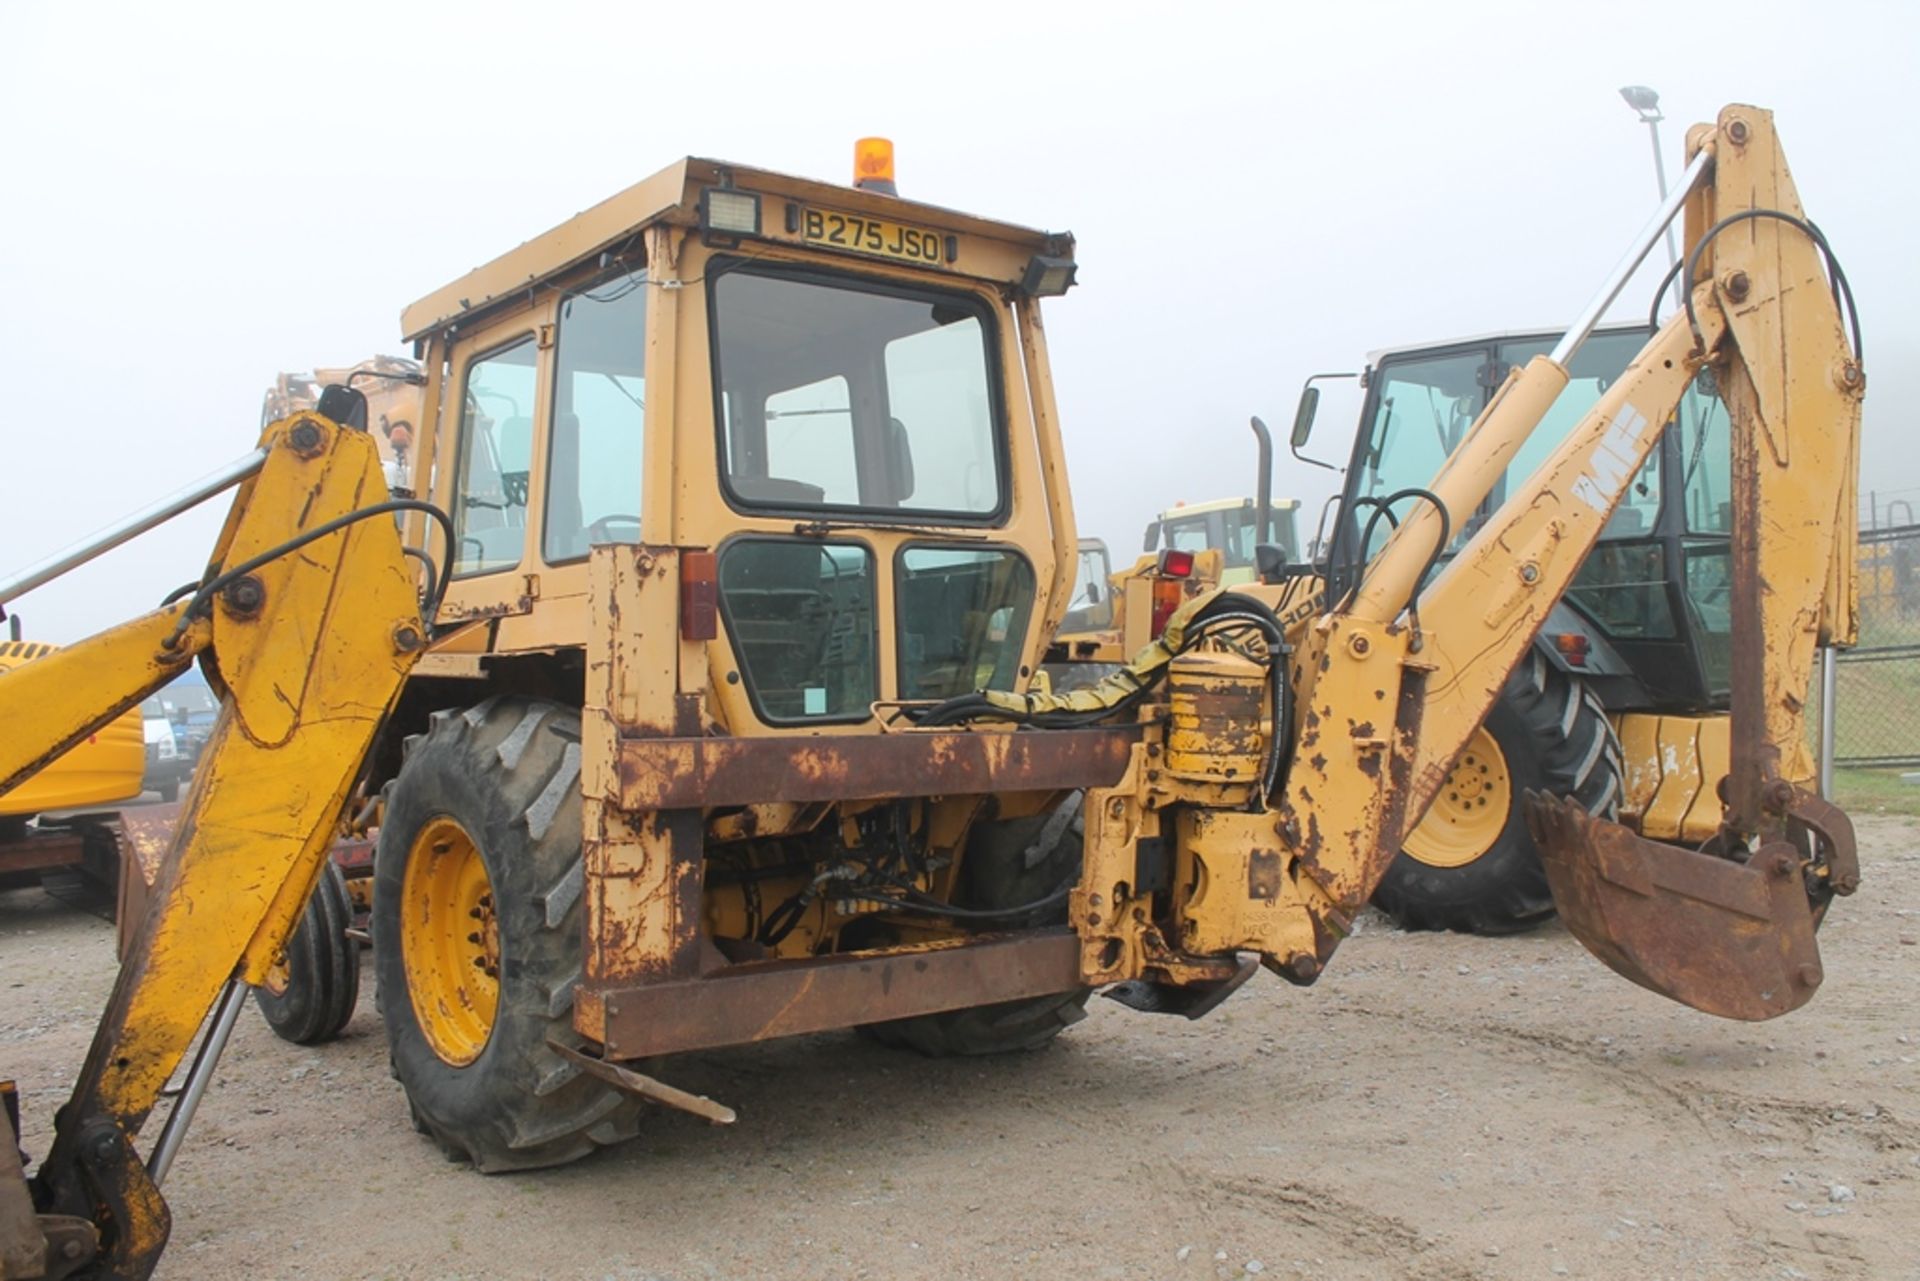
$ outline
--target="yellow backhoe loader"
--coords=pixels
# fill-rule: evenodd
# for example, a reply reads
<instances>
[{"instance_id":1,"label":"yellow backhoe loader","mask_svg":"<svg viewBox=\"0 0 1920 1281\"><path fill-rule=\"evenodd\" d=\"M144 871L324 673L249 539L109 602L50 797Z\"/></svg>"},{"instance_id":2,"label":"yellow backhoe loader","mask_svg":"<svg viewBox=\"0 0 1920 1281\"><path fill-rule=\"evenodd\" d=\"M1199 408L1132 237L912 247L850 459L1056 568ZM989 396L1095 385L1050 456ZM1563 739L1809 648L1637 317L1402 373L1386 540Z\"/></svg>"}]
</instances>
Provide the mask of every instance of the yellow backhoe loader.
<instances>
[{"instance_id":1,"label":"yellow backhoe loader","mask_svg":"<svg viewBox=\"0 0 1920 1281\"><path fill-rule=\"evenodd\" d=\"M268 426L256 450L194 492L240 484L205 576L178 600L0 680L0 782L15 779L197 658L223 695L223 711L91 1050L30 1181L0 1137L0 1277L147 1276L170 1230L159 1189L247 987L263 981L307 903L344 807L379 802L373 956L395 1069L422 1134L488 1172L565 1162L633 1133L646 1100L725 1122L730 1110L671 1086L672 1053L849 1026L926 1053L980 1053L1045 1044L1101 989L1132 1009L1198 1017L1264 966L1298 985L1314 982L1572 577L1684 389L1709 366L1732 407L1734 686L1727 798L1712 840L1674 845L1543 798L1532 809L1562 913L1579 938L1624 976L1713 1014L1758 1020L1796 1009L1822 981L1814 929L1858 873L1846 820L1781 777L1813 648L1852 635L1851 508L1863 374L1832 289L1843 281L1801 210L1767 111L1737 105L1691 133L1685 179L1571 333L1512 377L1429 485L1393 502L1399 526L1348 592L1253 584L1188 600L1128 668L1093 688L1054 696L1029 687L1070 598L1076 543L1039 303L1074 283L1073 241L898 198L887 156L863 145L863 186L839 187L701 159L678 163L426 297L403 314L428 378L414 466L424 497L393 499L351 395ZM1576 429L1433 577L1428 572L1559 390L1574 352L1663 226L1686 207L1688 299ZM143 1156L134 1143L205 1022L178 1099ZM44 578L0 583L10 601Z\"/></svg>"}]
</instances>

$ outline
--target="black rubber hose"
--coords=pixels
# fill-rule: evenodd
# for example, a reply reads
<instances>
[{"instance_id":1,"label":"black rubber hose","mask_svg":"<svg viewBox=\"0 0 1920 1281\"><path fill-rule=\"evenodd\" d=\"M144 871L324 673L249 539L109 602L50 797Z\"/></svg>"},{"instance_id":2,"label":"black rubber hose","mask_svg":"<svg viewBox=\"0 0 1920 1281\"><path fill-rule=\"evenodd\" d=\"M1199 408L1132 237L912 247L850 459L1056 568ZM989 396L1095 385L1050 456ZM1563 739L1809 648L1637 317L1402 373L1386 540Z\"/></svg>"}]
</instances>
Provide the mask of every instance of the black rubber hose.
<instances>
[{"instance_id":1,"label":"black rubber hose","mask_svg":"<svg viewBox=\"0 0 1920 1281\"><path fill-rule=\"evenodd\" d=\"M1855 363L1863 364L1863 345L1856 307L1850 283L1822 232L1812 223L1802 218L1775 209L1753 209L1736 212L1707 229L1685 259L1685 279L1692 282L1696 277L1698 261L1703 250L1722 232L1744 221L1765 219L1783 222L1802 231L1819 249L1828 268L1837 303L1843 300ZM1704 341L1690 288L1683 296L1688 323L1698 345Z\"/></svg>"},{"instance_id":2,"label":"black rubber hose","mask_svg":"<svg viewBox=\"0 0 1920 1281\"><path fill-rule=\"evenodd\" d=\"M452 558L454 533L451 517L433 504L417 499L393 499L344 514L293 537L209 579L198 588L184 610L168 644L169 649L191 620L210 608L212 598L229 583L281 557L357 522L397 511L422 511L439 523L446 537L449 562ZM425 620L430 630L451 574L438 583L425 614Z\"/></svg>"}]
</instances>

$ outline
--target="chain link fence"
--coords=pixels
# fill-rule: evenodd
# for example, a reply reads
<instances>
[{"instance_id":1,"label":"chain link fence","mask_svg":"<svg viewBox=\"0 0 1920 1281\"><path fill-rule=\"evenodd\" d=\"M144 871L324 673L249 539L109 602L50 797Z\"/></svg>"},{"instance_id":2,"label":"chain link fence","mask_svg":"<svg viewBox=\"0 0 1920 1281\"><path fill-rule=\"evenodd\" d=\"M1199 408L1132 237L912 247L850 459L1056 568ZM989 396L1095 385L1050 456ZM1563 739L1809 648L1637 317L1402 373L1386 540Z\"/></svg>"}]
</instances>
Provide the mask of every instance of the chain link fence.
<instances>
[{"instance_id":1,"label":"chain link fence","mask_svg":"<svg viewBox=\"0 0 1920 1281\"><path fill-rule=\"evenodd\" d=\"M1873 517L1861 527L1858 567L1860 630L1858 647L1839 653L1836 667L1835 764L1847 768L1920 767L1920 526L1904 503L1895 503L1893 514L1907 518L1899 524L1883 523L1884 513L1876 503ZM1820 689L1815 679L1809 727L1818 727Z\"/></svg>"}]
</instances>

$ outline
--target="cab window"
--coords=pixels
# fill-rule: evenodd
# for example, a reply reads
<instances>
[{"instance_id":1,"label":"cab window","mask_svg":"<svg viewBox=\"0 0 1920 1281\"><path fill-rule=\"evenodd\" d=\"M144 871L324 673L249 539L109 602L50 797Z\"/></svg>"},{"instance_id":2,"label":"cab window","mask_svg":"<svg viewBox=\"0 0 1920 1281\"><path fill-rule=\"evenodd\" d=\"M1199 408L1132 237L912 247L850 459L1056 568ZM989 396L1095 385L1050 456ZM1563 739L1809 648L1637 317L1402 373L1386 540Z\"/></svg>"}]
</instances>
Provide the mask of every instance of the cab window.
<instances>
[{"instance_id":1,"label":"cab window","mask_svg":"<svg viewBox=\"0 0 1920 1281\"><path fill-rule=\"evenodd\" d=\"M819 489L824 504L859 505L858 459L848 380L837 374L821 381L769 395L765 400L766 450L769 474Z\"/></svg>"},{"instance_id":2,"label":"cab window","mask_svg":"<svg viewBox=\"0 0 1920 1281\"><path fill-rule=\"evenodd\" d=\"M1405 488L1428 485L1513 368L1550 349L1551 340L1528 340L1383 365L1382 388L1362 465L1358 496L1382 497ZM1567 384L1520 448L1483 506L1457 530L1453 546L1457 550L1514 489L1525 484L1615 382L1647 340L1645 332L1633 331L1595 334L1575 353ZM1652 534L1658 516L1661 476L1657 449L1636 473L1602 536L1610 539ZM1378 520L1366 556L1375 555L1391 532L1391 521ZM1372 510L1362 507L1353 518L1363 526ZM1411 507L1404 501L1393 514L1402 518Z\"/></svg>"},{"instance_id":3,"label":"cab window","mask_svg":"<svg viewBox=\"0 0 1920 1281\"><path fill-rule=\"evenodd\" d=\"M1487 354L1481 350L1386 365L1379 374L1383 381L1364 451L1359 461L1358 498L1383 498L1404 488L1427 485L1480 411ZM1391 522L1384 518L1374 522L1375 532L1363 555L1370 560L1391 532ZM1359 507L1348 516L1356 525L1356 536L1368 524L1373 508ZM1392 513L1404 518L1410 503Z\"/></svg>"},{"instance_id":4,"label":"cab window","mask_svg":"<svg viewBox=\"0 0 1920 1281\"><path fill-rule=\"evenodd\" d=\"M899 555L898 600L901 697L909 699L944 699L984 689L1012 689L1016 683L1021 650L1034 597L1034 575L1026 560L1013 551L916 546L903 550Z\"/></svg>"},{"instance_id":5,"label":"cab window","mask_svg":"<svg viewBox=\"0 0 1920 1281\"><path fill-rule=\"evenodd\" d=\"M1199 517L1180 521L1165 521L1162 526L1166 546L1174 550L1191 551L1205 551L1212 545L1206 517Z\"/></svg>"},{"instance_id":6,"label":"cab window","mask_svg":"<svg viewBox=\"0 0 1920 1281\"><path fill-rule=\"evenodd\" d=\"M1082 543L1078 549L1076 574L1073 593L1060 629L1065 634L1109 627L1114 619L1110 589L1111 572L1108 552L1103 542Z\"/></svg>"},{"instance_id":7,"label":"cab window","mask_svg":"<svg viewBox=\"0 0 1920 1281\"><path fill-rule=\"evenodd\" d=\"M1711 373L1704 370L1683 399L1676 420L1679 424L1687 530L1691 533L1731 534L1732 525L1730 422L1726 406L1712 386Z\"/></svg>"},{"instance_id":8,"label":"cab window","mask_svg":"<svg viewBox=\"0 0 1920 1281\"><path fill-rule=\"evenodd\" d=\"M875 659L875 591L872 553L860 544L755 537L734 540L721 549L718 566L721 609L752 702L760 718L774 723L864 719L877 695Z\"/></svg>"},{"instance_id":9,"label":"cab window","mask_svg":"<svg viewBox=\"0 0 1920 1281\"><path fill-rule=\"evenodd\" d=\"M729 498L741 507L783 510L846 509L881 515L943 516L962 523L986 523L1001 517L1008 505L1000 406L992 351L993 309L971 295L882 284L819 272L724 262L708 275L722 472Z\"/></svg>"},{"instance_id":10,"label":"cab window","mask_svg":"<svg viewBox=\"0 0 1920 1281\"><path fill-rule=\"evenodd\" d=\"M453 573L455 577L518 566L524 551L538 352L531 334L470 363L465 376L452 514L455 528Z\"/></svg>"},{"instance_id":11,"label":"cab window","mask_svg":"<svg viewBox=\"0 0 1920 1281\"><path fill-rule=\"evenodd\" d=\"M567 297L560 305L552 429L550 435L543 551L549 564L583 558L593 543L638 542L644 432L646 277L636 271Z\"/></svg>"},{"instance_id":12,"label":"cab window","mask_svg":"<svg viewBox=\"0 0 1920 1281\"><path fill-rule=\"evenodd\" d=\"M1525 483L1620 377L1648 340L1644 330L1594 334L1576 353L1568 372L1570 380L1508 467L1503 483L1490 498L1496 507L1512 489ZM1601 536L1608 539L1652 535L1658 518L1661 476L1658 449L1654 449L1628 486ZM1525 364L1536 354L1547 354L1553 343L1537 341L1503 344L1497 349L1500 371Z\"/></svg>"}]
</instances>

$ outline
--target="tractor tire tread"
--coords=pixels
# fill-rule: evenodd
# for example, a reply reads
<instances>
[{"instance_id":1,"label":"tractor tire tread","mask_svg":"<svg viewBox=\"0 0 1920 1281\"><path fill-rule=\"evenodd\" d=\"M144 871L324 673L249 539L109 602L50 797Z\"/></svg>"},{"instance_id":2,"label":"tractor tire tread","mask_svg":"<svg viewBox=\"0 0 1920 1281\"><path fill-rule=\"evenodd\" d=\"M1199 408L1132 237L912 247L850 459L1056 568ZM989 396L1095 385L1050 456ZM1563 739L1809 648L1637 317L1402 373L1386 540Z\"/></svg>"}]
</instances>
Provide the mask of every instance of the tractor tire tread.
<instances>
[{"instance_id":1,"label":"tractor tire tread","mask_svg":"<svg viewBox=\"0 0 1920 1281\"><path fill-rule=\"evenodd\" d=\"M289 977L287 991L276 995L263 988L255 990L255 1002L274 1034L291 1043L310 1046L338 1039L358 1006L360 945L346 934L351 922L351 905L340 868L329 860L324 864L314 891L286 947Z\"/></svg>"},{"instance_id":2,"label":"tractor tire tread","mask_svg":"<svg viewBox=\"0 0 1920 1281\"><path fill-rule=\"evenodd\" d=\"M576 889L583 881L580 821L578 712L556 703L501 694L469 708L434 714L426 737L411 750L391 794L376 861L375 968L388 1024L394 1075L404 1085L413 1114L441 1149L489 1174L569 1163L637 1132L643 1103L574 1068L547 1043L584 1044L572 1026L573 987L581 971L583 895ZM489 1039L473 1062L457 1068L438 1057L421 1031L406 984L398 901L412 834L435 813L457 817L482 848L502 931L502 968L498 1009Z\"/></svg>"},{"instance_id":3,"label":"tractor tire tread","mask_svg":"<svg viewBox=\"0 0 1920 1281\"><path fill-rule=\"evenodd\" d=\"M1621 749L1610 720L1596 693L1583 681L1553 665L1536 649L1508 681L1486 724L1506 756L1514 810L1494 847L1471 863L1455 868L1434 868L1401 851L1374 894L1374 902L1406 930L1447 930L1486 935L1507 935L1536 928L1553 918L1554 906L1545 871L1519 810L1524 791L1535 790L1572 798L1597 817L1612 818L1617 812L1623 770Z\"/></svg>"}]
</instances>

